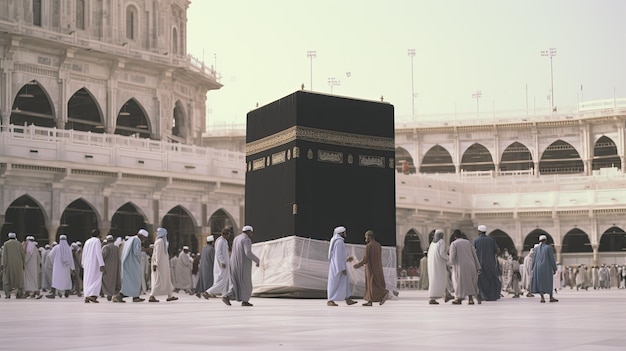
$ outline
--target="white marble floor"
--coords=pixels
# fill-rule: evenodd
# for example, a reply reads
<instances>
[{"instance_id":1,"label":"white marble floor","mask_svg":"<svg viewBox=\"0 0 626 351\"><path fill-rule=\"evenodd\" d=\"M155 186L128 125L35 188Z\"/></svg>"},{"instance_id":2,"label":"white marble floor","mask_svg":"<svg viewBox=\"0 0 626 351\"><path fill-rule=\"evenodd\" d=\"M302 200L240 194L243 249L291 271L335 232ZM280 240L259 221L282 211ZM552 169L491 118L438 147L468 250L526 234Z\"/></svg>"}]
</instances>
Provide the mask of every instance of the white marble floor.
<instances>
[{"instance_id":1,"label":"white marble floor","mask_svg":"<svg viewBox=\"0 0 626 351\"><path fill-rule=\"evenodd\" d=\"M390 300L382 306L363 307L360 303L349 307L342 303L337 307L327 307L324 300L301 299L252 298L255 307L225 306L220 299L200 300L194 296L180 295L180 301L153 303L112 303L102 299L100 304L85 304L81 298L28 300L0 299L0 316L4 322L0 327L0 350L207 350L484 350L585 350L602 351L626 349L626 290L578 291L567 289L558 293L559 302L540 304L538 298L505 298L496 302L485 302L481 305L428 305L427 291L401 290L399 300Z\"/></svg>"}]
</instances>

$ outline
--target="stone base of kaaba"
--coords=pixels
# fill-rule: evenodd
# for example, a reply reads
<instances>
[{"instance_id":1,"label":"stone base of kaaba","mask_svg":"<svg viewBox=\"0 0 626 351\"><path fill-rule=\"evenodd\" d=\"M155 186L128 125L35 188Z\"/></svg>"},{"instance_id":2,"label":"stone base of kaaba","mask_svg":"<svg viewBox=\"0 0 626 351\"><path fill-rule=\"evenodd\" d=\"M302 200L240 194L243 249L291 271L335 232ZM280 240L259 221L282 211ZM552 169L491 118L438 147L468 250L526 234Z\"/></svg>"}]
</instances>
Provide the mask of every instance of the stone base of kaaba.
<instances>
[{"instance_id":1,"label":"stone base of kaaba","mask_svg":"<svg viewBox=\"0 0 626 351\"><path fill-rule=\"evenodd\" d=\"M327 283L329 262L328 257L329 241L318 240L294 236L290 236L274 240L253 244L252 250L260 259L261 263L259 267L252 266L253 296L272 297L319 298L326 298ZM348 271L353 297L362 297L365 289L365 268L354 269L353 265L364 257L365 245L346 244L347 255L356 258L353 262L348 263ZM397 276L396 265L396 248L383 246L382 251L383 270L387 287L391 291L396 289Z\"/></svg>"}]
</instances>

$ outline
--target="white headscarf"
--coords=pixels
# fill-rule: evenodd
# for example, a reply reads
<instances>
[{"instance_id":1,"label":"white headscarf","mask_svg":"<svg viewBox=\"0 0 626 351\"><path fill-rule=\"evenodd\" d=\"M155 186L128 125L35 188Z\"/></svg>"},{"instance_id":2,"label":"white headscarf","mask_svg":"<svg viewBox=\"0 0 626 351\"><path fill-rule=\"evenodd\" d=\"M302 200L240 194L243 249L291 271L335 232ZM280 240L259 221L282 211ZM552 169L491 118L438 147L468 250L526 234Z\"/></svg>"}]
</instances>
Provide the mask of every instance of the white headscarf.
<instances>
[{"instance_id":1,"label":"white headscarf","mask_svg":"<svg viewBox=\"0 0 626 351\"><path fill-rule=\"evenodd\" d=\"M335 242L340 239L343 240L345 239L339 234L346 232L346 228L342 226L339 226L334 229L333 237L331 238L328 255L329 260L332 256L332 250Z\"/></svg>"},{"instance_id":2,"label":"white headscarf","mask_svg":"<svg viewBox=\"0 0 626 351\"><path fill-rule=\"evenodd\" d=\"M29 236L25 239L27 239L26 244L26 251L28 254L32 254L34 250L36 245L34 241L34 237ZM32 241L31 239L32 237Z\"/></svg>"},{"instance_id":3,"label":"white headscarf","mask_svg":"<svg viewBox=\"0 0 626 351\"><path fill-rule=\"evenodd\" d=\"M162 238L164 242L165 245L164 246L165 251L167 254L169 244L167 238L167 230L164 228L160 227L158 228L157 229L157 233L156 235L157 239Z\"/></svg>"},{"instance_id":4,"label":"white headscarf","mask_svg":"<svg viewBox=\"0 0 626 351\"><path fill-rule=\"evenodd\" d=\"M68 266L72 263L73 259L72 251L65 235L61 235L60 240L58 244L58 248L59 252L56 259L60 260L60 261L64 266Z\"/></svg>"}]
</instances>

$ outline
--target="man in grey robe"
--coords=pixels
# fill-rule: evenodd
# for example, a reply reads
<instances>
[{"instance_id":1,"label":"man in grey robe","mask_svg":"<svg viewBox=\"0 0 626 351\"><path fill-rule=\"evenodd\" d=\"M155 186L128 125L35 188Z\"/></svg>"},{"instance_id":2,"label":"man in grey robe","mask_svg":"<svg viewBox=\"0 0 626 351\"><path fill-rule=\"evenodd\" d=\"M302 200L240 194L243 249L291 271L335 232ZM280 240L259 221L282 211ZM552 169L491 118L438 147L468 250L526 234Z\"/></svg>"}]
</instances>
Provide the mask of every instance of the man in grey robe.
<instances>
[{"instance_id":1,"label":"man in grey robe","mask_svg":"<svg viewBox=\"0 0 626 351\"><path fill-rule=\"evenodd\" d=\"M52 263L49 259L49 254L51 250L51 244L46 244L43 251L41 251L42 266L41 269L41 287L42 291L46 291L51 288L52 270Z\"/></svg>"},{"instance_id":2,"label":"man in grey robe","mask_svg":"<svg viewBox=\"0 0 626 351\"><path fill-rule=\"evenodd\" d=\"M0 264L0 268L3 272L3 288L5 292L5 298L9 299L13 289L17 289L16 298L24 298L24 294L23 290L24 286L24 255L21 243L17 241L17 237L15 233L8 233L8 239L3 245L3 251L2 260Z\"/></svg>"},{"instance_id":3,"label":"man in grey robe","mask_svg":"<svg viewBox=\"0 0 626 351\"><path fill-rule=\"evenodd\" d=\"M114 238L111 234L106 237L107 243L102 249L102 254L105 266L102 278L102 290L108 301L112 301L113 296L118 295L121 284L120 275L120 260L119 249L114 243Z\"/></svg>"},{"instance_id":4,"label":"man in grey robe","mask_svg":"<svg viewBox=\"0 0 626 351\"><path fill-rule=\"evenodd\" d=\"M541 298L540 302L545 303L544 294L548 293L550 298L550 302L557 302L558 300L553 297L553 275L557 269L553 251L553 248L546 243L547 238L544 234L539 237L540 244L535 250L533 262L533 272L532 287L531 291L534 293L539 293Z\"/></svg>"},{"instance_id":5,"label":"man in grey robe","mask_svg":"<svg viewBox=\"0 0 626 351\"><path fill-rule=\"evenodd\" d=\"M252 262L255 262L257 267L259 267L260 262L258 257L252 253L251 247L252 245L251 237L253 234L253 228L247 225L242 228L242 233L237 236L233 241L232 255L230 261L231 267L230 274L232 286L227 294L222 297L223 302L227 305L231 305L230 299L234 299L242 302L242 306L253 306L249 301L253 290L252 281Z\"/></svg>"},{"instance_id":6,"label":"man in grey robe","mask_svg":"<svg viewBox=\"0 0 626 351\"><path fill-rule=\"evenodd\" d=\"M128 296L133 297L133 302L141 302L146 300L139 297L141 290L141 282L144 278L144 274L141 266L142 248L142 244L147 238L149 234L145 229L140 229L137 235L130 237L124 246L124 250L122 254L121 264L122 268L122 286L119 294L112 298L112 302L124 302L123 297Z\"/></svg>"},{"instance_id":7,"label":"man in grey robe","mask_svg":"<svg viewBox=\"0 0 626 351\"><path fill-rule=\"evenodd\" d=\"M231 233L230 228L224 228L221 233L221 235L215 242L215 257L213 267L213 285L206 291L210 297L214 297L217 295L225 295L230 289L229 283L230 279L230 259L228 241L230 239Z\"/></svg>"},{"instance_id":8,"label":"man in grey robe","mask_svg":"<svg viewBox=\"0 0 626 351\"><path fill-rule=\"evenodd\" d=\"M462 300L469 295L468 304L474 305L473 297L479 294L478 285L478 276L481 272L481 267L475 249L468 240L463 238L463 234L457 231L453 234L455 239L450 246L450 254L449 259L452 266L453 279L456 299L451 303L460 305ZM479 305L482 301L478 299Z\"/></svg>"},{"instance_id":9,"label":"man in grey robe","mask_svg":"<svg viewBox=\"0 0 626 351\"><path fill-rule=\"evenodd\" d=\"M44 296L40 294L40 280L41 258L39 250L38 250L34 236L27 236L25 241L23 244L25 248L24 251L24 289L27 297L39 299Z\"/></svg>"},{"instance_id":10,"label":"man in grey robe","mask_svg":"<svg viewBox=\"0 0 626 351\"><path fill-rule=\"evenodd\" d=\"M424 256L420 259L420 263L419 267L420 271L419 284L419 289L422 290L428 290L429 288L429 273L428 262L429 260L428 255L428 251L423 252Z\"/></svg>"},{"instance_id":11,"label":"man in grey robe","mask_svg":"<svg viewBox=\"0 0 626 351\"><path fill-rule=\"evenodd\" d=\"M207 237L207 244L203 248L201 252L200 257L198 277L198 281L196 285L196 295L198 298L203 297L207 299L211 296L207 291L213 284L213 266L215 258L214 237L212 234Z\"/></svg>"}]
</instances>

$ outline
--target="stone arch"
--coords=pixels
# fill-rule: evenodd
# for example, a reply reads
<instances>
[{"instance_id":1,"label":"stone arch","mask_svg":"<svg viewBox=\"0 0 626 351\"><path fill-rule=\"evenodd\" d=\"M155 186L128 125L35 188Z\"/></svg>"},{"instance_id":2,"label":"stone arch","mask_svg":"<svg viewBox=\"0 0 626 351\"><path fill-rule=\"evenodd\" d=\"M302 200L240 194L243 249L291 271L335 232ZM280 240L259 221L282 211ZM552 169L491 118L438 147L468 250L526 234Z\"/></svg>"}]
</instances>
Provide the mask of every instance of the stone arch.
<instances>
[{"instance_id":1,"label":"stone arch","mask_svg":"<svg viewBox=\"0 0 626 351\"><path fill-rule=\"evenodd\" d=\"M523 252L524 251L530 251L530 249L534 247L535 244L539 243L539 236L542 235L546 235L547 239L546 243L550 245L554 245L554 241L551 235L544 231L544 230L537 228L529 233L524 240Z\"/></svg>"},{"instance_id":2,"label":"stone arch","mask_svg":"<svg viewBox=\"0 0 626 351\"><path fill-rule=\"evenodd\" d=\"M496 229L488 234L488 236L494 239L498 245L503 254L505 247L509 253L514 256L518 256L519 254L511 237L505 232L499 229Z\"/></svg>"},{"instance_id":3,"label":"stone arch","mask_svg":"<svg viewBox=\"0 0 626 351\"><path fill-rule=\"evenodd\" d=\"M213 213L209 218L207 224L210 229L210 234L217 236L221 235L222 229L226 228L230 228L233 234L237 234L239 228L236 228L236 224L232 216L228 211L220 208Z\"/></svg>"},{"instance_id":4,"label":"stone arch","mask_svg":"<svg viewBox=\"0 0 626 351\"><path fill-rule=\"evenodd\" d=\"M152 233L152 227L147 223L145 214L132 202L127 202L118 208L113 215L111 221L111 228L109 233L115 237L120 237L124 238L125 236L134 235L138 232L138 230L143 228Z\"/></svg>"},{"instance_id":5,"label":"stone arch","mask_svg":"<svg viewBox=\"0 0 626 351\"><path fill-rule=\"evenodd\" d=\"M8 232L13 232L17 234L18 240L23 241L28 234L34 236L38 243L48 243L49 241L46 223L46 215L41 204L36 199L29 195L25 194L15 199L7 208L4 214L5 220L1 230L0 243L6 241Z\"/></svg>"},{"instance_id":6,"label":"stone arch","mask_svg":"<svg viewBox=\"0 0 626 351\"><path fill-rule=\"evenodd\" d=\"M173 112L173 121L171 133L174 136L184 139L187 137L187 114L185 110L183 105L180 100L177 100L174 107Z\"/></svg>"},{"instance_id":7,"label":"stone arch","mask_svg":"<svg viewBox=\"0 0 626 351\"><path fill-rule=\"evenodd\" d=\"M395 150L395 165L397 173L402 173L407 174L416 173L416 169L413 158L407 150L402 147L398 146Z\"/></svg>"},{"instance_id":8,"label":"stone arch","mask_svg":"<svg viewBox=\"0 0 626 351\"><path fill-rule=\"evenodd\" d=\"M519 142L514 142L508 146L502 153L500 162L499 166L501 171L518 171L534 169L534 164L530 150L523 144Z\"/></svg>"},{"instance_id":9,"label":"stone arch","mask_svg":"<svg viewBox=\"0 0 626 351\"><path fill-rule=\"evenodd\" d=\"M151 128L149 119L145 110L139 102L135 98L131 98L124 103L117 114L115 134L118 134L126 136L133 136L141 138L150 138L151 132Z\"/></svg>"},{"instance_id":10,"label":"stone arch","mask_svg":"<svg viewBox=\"0 0 626 351\"><path fill-rule=\"evenodd\" d=\"M163 218L161 222L162 227L168 230L169 254L176 254L184 246L189 246L191 252L199 252L200 247L196 235L196 222L192 215L185 207L178 205L170 210Z\"/></svg>"},{"instance_id":11,"label":"stone arch","mask_svg":"<svg viewBox=\"0 0 626 351\"><path fill-rule=\"evenodd\" d=\"M53 105L48 93L37 80L32 80L24 85L18 92L13 101L10 118L10 124L19 125L33 125L51 128L56 127L56 120Z\"/></svg>"},{"instance_id":12,"label":"stone arch","mask_svg":"<svg viewBox=\"0 0 626 351\"><path fill-rule=\"evenodd\" d=\"M67 104L68 118L64 129L69 129L83 131L88 131L96 133L104 133L105 129L102 111L93 95L87 88L83 87L75 92L69 100Z\"/></svg>"},{"instance_id":13,"label":"stone arch","mask_svg":"<svg viewBox=\"0 0 626 351\"><path fill-rule=\"evenodd\" d=\"M125 35L127 39L134 40L138 40L139 26L138 21L139 23L139 12L136 6L131 4L126 7L126 14L125 18L126 24Z\"/></svg>"},{"instance_id":14,"label":"stone arch","mask_svg":"<svg viewBox=\"0 0 626 351\"><path fill-rule=\"evenodd\" d=\"M407 232L405 237L404 242L402 253L402 267L408 268L409 266L418 267L419 266L420 260L424 255L419 235L416 230L412 229Z\"/></svg>"},{"instance_id":15,"label":"stone arch","mask_svg":"<svg viewBox=\"0 0 626 351\"><path fill-rule=\"evenodd\" d=\"M578 228L573 228L563 237L562 244L561 253L588 253L593 252L589 238L588 234Z\"/></svg>"},{"instance_id":16,"label":"stone arch","mask_svg":"<svg viewBox=\"0 0 626 351\"><path fill-rule=\"evenodd\" d=\"M605 231L600 237L599 252L623 252L626 248L626 232L622 229L618 227L614 226Z\"/></svg>"},{"instance_id":17,"label":"stone arch","mask_svg":"<svg viewBox=\"0 0 626 351\"><path fill-rule=\"evenodd\" d=\"M489 150L484 146L478 143L474 143L464 152L461 161L461 170L466 172L485 171L491 171L495 170L495 167L492 156Z\"/></svg>"},{"instance_id":18,"label":"stone arch","mask_svg":"<svg viewBox=\"0 0 626 351\"><path fill-rule=\"evenodd\" d=\"M617 147L615 143L612 139L608 137L603 135L595 142L593 150L592 170L598 170L602 168L606 168L613 167L621 169L621 160L619 155L617 151Z\"/></svg>"},{"instance_id":19,"label":"stone arch","mask_svg":"<svg viewBox=\"0 0 626 351\"><path fill-rule=\"evenodd\" d=\"M99 229L99 222L97 213L92 205L82 198L79 198L70 203L64 210L61 216L59 229L57 231L57 235L56 239L58 242L58 236L62 234L66 235L69 243L77 241L84 242L91 237L91 230L95 229Z\"/></svg>"},{"instance_id":20,"label":"stone arch","mask_svg":"<svg viewBox=\"0 0 626 351\"><path fill-rule=\"evenodd\" d=\"M451 155L445 148L440 145L433 145L425 154L422 160L420 168L420 173L455 173L456 169Z\"/></svg>"},{"instance_id":21,"label":"stone arch","mask_svg":"<svg viewBox=\"0 0 626 351\"><path fill-rule=\"evenodd\" d=\"M175 26L172 30L172 53L175 55L177 55L179 51L178 46L179 41L178 38L178 31L176 27Z\"/></svg>"},{"instance_id":22,"label":"stone arch","mask_svg":"<svg viewBox=\"0 0 626 351\"><path fill-rule=\"evenodd\" d=\"M584 164L577 150L569 143L560 139L552 143L544 150L539 162L539 170L540 174L578 174L584 172Z\"/></svg>"}]
</instances>

